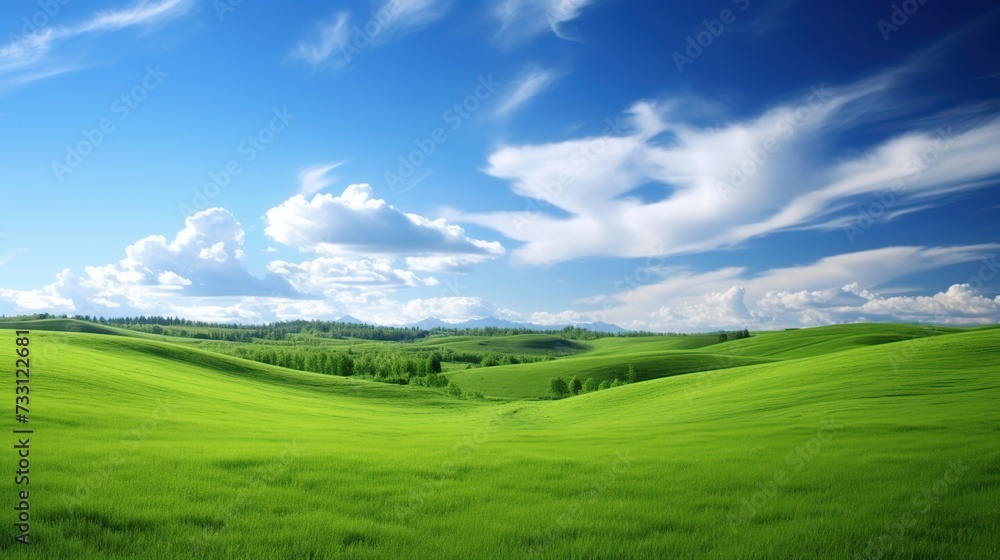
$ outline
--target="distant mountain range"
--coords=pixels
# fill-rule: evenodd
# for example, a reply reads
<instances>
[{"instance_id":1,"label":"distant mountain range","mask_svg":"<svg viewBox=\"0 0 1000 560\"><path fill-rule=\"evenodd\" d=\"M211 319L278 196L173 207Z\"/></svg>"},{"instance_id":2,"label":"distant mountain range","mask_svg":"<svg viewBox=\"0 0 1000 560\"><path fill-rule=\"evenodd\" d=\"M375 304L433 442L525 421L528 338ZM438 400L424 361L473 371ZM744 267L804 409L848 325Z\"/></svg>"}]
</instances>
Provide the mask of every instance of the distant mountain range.
<instances>
[{"instance_id":1,"label":"distant mountain range","mask_svg":"<svg viewBox=\"0 0 1000 560\"><path fill-rule=\"evenodd\" d=\"M616 325L603 322L591 322L548 325L509 321L492 317L471 320L459 323L450 323L434 317L429 317L424 319L404 326L429 330L440 327L452 329L481 328L489 327L526 329L539 331L560 330L566 327L576 327L598 332L621 333L629 331ZM337 322L361 324L365 322L349 315L340 318Z\"/></svg>"}]
</instances>

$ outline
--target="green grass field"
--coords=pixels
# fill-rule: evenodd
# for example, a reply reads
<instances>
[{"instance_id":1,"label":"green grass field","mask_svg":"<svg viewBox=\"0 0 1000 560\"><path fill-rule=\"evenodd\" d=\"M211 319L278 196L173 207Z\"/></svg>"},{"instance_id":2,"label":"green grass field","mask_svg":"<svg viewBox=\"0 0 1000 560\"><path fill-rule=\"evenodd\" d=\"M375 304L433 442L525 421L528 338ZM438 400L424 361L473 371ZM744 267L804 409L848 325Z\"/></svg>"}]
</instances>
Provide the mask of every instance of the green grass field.
<instances>
[{"instance_id":1,"label":"green grass field","mask_svg":"<svg viewBox=\"0 0 1000 560\"><path fill-rule=\"evenodd\" d=\"M845 350L962 331L948 328L877 324L873 325L842 325L762 334L746 339L719 343L717 336L625 338L606 338L588 343L592 351L560 361L455 371L449 373L450 378L466 391L478 391L489 396L520 399L547 397L551 377L594 379L598 382L624 376L631 363L640 381L682 374L816 356Z\"/></svg>"},{"instance_id":2,"label":"green grass field","mask_svg":"<svg viewBox=\"0 0 1000 560\"><path fill-rule=\"evenodd\" d=\"M11 522L6 522L0 552L3 558L703 558L1000 558L1000 329L935 329L897 325L849 325L762 334L722 344L712 337L610 338L569 346L568 356L546 362L447 372L461 387L508 400L457 399L439 391L285 370L204 351L196 344L153 336L31 331L31 546L17 545ZM531 400L553 375L603 375L631 362L645 381L559 400ZM14 461L11 409L0 495L12 521ZM560 342L529 335L525 339L488 341L505 351L544 353ZM14 356L14 331L0 329L0 346ZM478 345L479 340L430 340L416 344ZM14 401L13 356L4 391ZM30 326L78 332L72 323Z\"/></svg>"}]
</instances>

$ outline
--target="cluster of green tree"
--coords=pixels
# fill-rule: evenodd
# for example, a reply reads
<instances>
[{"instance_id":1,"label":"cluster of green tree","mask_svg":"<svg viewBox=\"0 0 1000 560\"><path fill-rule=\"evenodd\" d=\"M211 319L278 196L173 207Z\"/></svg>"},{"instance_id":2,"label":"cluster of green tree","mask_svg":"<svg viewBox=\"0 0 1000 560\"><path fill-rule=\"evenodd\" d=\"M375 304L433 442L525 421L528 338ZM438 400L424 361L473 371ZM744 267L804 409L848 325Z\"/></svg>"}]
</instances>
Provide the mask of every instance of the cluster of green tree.
<instances>
[{"instance_id":1,"label":"cluster of green tree","mask_svg":"<svg viewBox=\"0 0 1000 560\"><path fill-rule=\"evenodd\" d=\"M491 367L501 365L507 365L536 362L554 359L554 356L543 356L521 355L504 354L494 352L490 352L481 355L473 354L478 357L478 367ZM447 361L461 361L466 362L469 360L463 359L450 359ZM460 353L466 357L469 353ZM458 353L453 354L458 356Z\"/></svg>"},{"instance_id":2,"label":"cluster of green tree","mask_svg":"<svg viewBox=\"0 0 1000 560\"><path fill-rule=\"evenodd\" d=\"M593 378L589 378L581 382L579 378L575 376L568 382L560 377L551 378L549 384L549 391L553 397L560 399L569 396L611 388L637 382L637 374L635 368L629 363L625 374L617 374L613 380L605 380L598 382Z\"/></svg>"},{"instance_id":3,"label":"cluster of green tree","mask_svg":"<svg viewBox=\"0 0 1000 560\"><path fill-rule=\"evenodd\" d=\"M379 349L357 352L350 348L345 351L333 350L323 346L295 345L268 342L249 344L211 344L204 348L212 351L258 362L297 370L331 375L360 377L387 383L433 387L445 387L449 384L447 378L436 375L441 373L443 361L465 363L467 368L514 364L546 360L550 357L499 354L495 352L481 353L456 351L449 348L431 352L416 352L403 348L386 346Z\"/></svg>"},{"instance_id":4,"label":"cluster of green tree","mask_svg":"<svg viewBox=\"0 0 1000 560\"><path fill-rule=\"evenodd\" d=\"M725 342L731 340L736 340L750 337L749 329L740 330L729 332L722 331L719 335L719 342Z\"/></svg>"},{"instance_id":5,"label":"cluster of green tree","mask_svg":"<svg viewBox=\"0 0 1000 560\"><path fill-rule=\"evenodd\" d=\"M442 368L442 356L438 353L406 353L386 350L355 353L350 349L345 352L331 350L314 346L280 346L265 344L247 344L245 345L213 345L210 350L217 352L267 364L310 372L343 376L357 376L382 380L390 379L401 384L409 384L401 381L440 373Z\"/></svg>"}]
</instances>

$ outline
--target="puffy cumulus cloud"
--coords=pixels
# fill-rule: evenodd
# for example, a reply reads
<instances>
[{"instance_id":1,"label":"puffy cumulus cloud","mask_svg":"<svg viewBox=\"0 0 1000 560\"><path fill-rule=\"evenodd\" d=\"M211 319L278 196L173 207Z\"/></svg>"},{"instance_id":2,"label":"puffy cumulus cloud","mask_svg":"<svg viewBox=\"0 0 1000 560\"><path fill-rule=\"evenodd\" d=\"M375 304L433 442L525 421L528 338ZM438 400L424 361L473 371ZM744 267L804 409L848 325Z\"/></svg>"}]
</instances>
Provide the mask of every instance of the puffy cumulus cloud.
<instances>
[{"instance_id":1,"label":"puffy cumulus cloud","mask_svg":"<svg viewBox=\"0 0 1000 560\"><path fill-rule=\"evenodd\" d=\"M856 308L865 304L877 296L872 292L860 289L857 283L852 283L839 288L832 288L816 291L808 291L804 290L795 292L781 291L770 291L756 303L762 310L769 313L815 309L821 310L832 309Z\"/></svg>"},{"instance_id":2,"label":"puffy cumulus cloud","mask_svg":"<svg viewBox=\"0 0 1000 560\"><path fill-rule=\"evenodd\" d=\"M859 289L855 283L840 288L814 292L770 292L758 302L758 306L770 317L794 316L801 315L800 322L805 325L828 324L844 322L879 321L912 322L926 322L942 324L986 324L1000 321L1000 296L992 299L981 295L968 284L954 284L945 291L929 296L899 296L885 297L875 292Z\"/></svg>"},{"instance_id":3,"label":"puffy cumulus cloud","mask_svg":"<svg viewBox=\"0 0 1000 560\"><path fill-rule=\"evenodd\" d=\"M126 249L126 257L117 264L84 268L87 275L80 284L94 291L97 297L113 300L118 297L135 300L144 299L163 290L187 296L215 297L226 296L278 296L294 297L298 295L287 282L274 274L261 279L249 273L245 265L245 231L232 214L222 208L212 208L193 215L186 219L184 228L170 242L164 236L154 235L140 240Z\"/></svg>"},{"instance_id":4,"label":"puffy cumulus cloud","mask_svg":"<svg viewBox=\"0 0 1000 560\"><path fill-rule=\"evenodd\" d=\"M300 249L330 256L365 255L375 254L390 257L407 257L409 265L422 272L456 269L501 256L506 252L500 243L470 238L460 226L454 225L443 219L431 219L415 214L402 212L381 199L375 198L371 187L367 184L355 184L346 188L340 196L319 193L310 200L302 196L295 196L267 212L265 233L274 240Z\"/></svg>"},{"instance_id":5,"label":"puffy cumulus cloud","mask_svg":"<svg viewBox=\"0 0 1000 560\"><path fill-rule=\"evenodd\" d=\"M448 297L454 290L441 289L442 297L402 300L392 295L401 288L432 288L440 282L422 272L466 267L497 252L493 244L467 238L461 229L443 221L403 214L371 197L366 189L349 189L341 201L348 209L372 209L377 213L371 218L392 224L406 219L407 235L421 235L434 250L403 259L389 252L370 254L324 252L325 243L302 242L320 253L313 258L299 263L276 260L269 263L267 275L257 278L246 269L245 230L232 214L218 207L192 215L172 240L158 234L144 238L125 248L125 257L115 264L85 267L83 275L65 269L52 284L33 290L0 289L0 314L44 312L104 316L150 315L177 316L206 321L257 323L296 319L336 319L347 314L378 324L405 324L433 316L453 323L488 317L518 318L517 314L476 297ZM319 197L318 209L328 209L326 199ZM304 228L318 235L323 230ZM325 219L310 213L309 218Z\"/></svg>"},{"instance_id":6,"label":"puffy cumulus cloud","mask_svg":"<svg viewBox=\"0 0 1000 560\"><path fill-rule=\"evenodd\" d=\"M397 287L433 286L439 284L435 278L420 278L414 272L393 267L393 259L384 257L364 258L349 258L333 256L319 258L301 263L292 263L281 261L274 261L269 264L269 270L289 280L298 290L308 293L322 293L328 296L342 290L373 288L381 290Z\"/></svg>"},{"instance_id":7,"label":"puffy cumulus cloud","mask_svg":"<svg viewBox=\"0 0 1000 560\"><path fill-rule=\"evenodd\" d=\"M739 325L758 322L746 305L745 300L746 290L741 286L734 286L723 292L710 293L697 300L688 300L679 302L673 306L662 306L655 312L659 325L672 324L678 325L691 326L692 320L704 325Z\"/></svg>"},{"instance_id":8,"label":"puffy cumulus cloud","mask_svg":"<svg viewBox=\"0 0 1000 560\"><path fill-rule=\"evenodd\" d=\"M232 215L224 209L212 208L188 217L182 230L171 240L159 235L148 236L127 247L124 258L116 264L85 267L83 275L67 270L58 275L56 282L38 290L0 290L0 298L12 304L11 312L43 311L88 314L122 314L128 312L150 314L154 311L166 314L174 310L179 298L228 298L265 297L293 299L303 297L286 280L275 274L259 278L249 273L245 265L244 230Z\"/></svg>"},{"instance_id":9,"label":"puffy cumulus cloud","mask_svg":"<svg viewBox=\"0 0 1000 560\"><path fill-rule=\"evenodd\" d=\"M57 279L54 283L40 289L24 290L0 289L0 301L6 301L12 304L11 311L24 312L37 312L55 310L62 310L66 312L72 312L76 310L74 300L62 294L67 288L75 284L75 279L70 270L65 269L57 275Z\"/></svg>"},{"instance_id":10,"label":"puffy cumulus cloud","mask_svg":"<svg viewBox=\"0 0 1000 560\"><path fill-rule=\"evenodd\" d=\"M700 331L744 327L764 329L863 321L919 321L950 324L978 324L998 321L996 304L1000 299L992 299L979 292L991 281L1000 277L996 257L1000 244L944 247L893 247L829 256L804 265L766 270L750 275L746 267L733 267L701 272L658 266L645 267L631 276L632 280L616 283L616 293L598 295L578 302L584 309L560 314L569 317L578 312L592 321L607 321L627 328L666 331ZM936 295L887 295L877 292L898 279L913 274L955 265L968 266L969 277ZM646 279L645 283L635 282L636 277Z\"/></svg>"},{"instance_id":11,"label":"puffy cumulus cloud","mask_svg":"<svg viewBox=\"0 0 1000 560\"><path fill-rule=\"evenodd\" d=\"M967 116L941 128L944 117L914 118L912 129L882 134L874 144L859 149L844 136L918 109L898 94L908 73L899 70L839 88L815 87L793 101L768 109L751 118L722 121L712 115L692 117L687 105L677 100L637 102L621 122L613 122L600 134L541 144L502 146L490 154L485 172L509 182L511 191L526 199L523 208L457 216L461 221L489 227L522 244L511 252L516 263L548 264L589 257L639 257L698 253L736 246L748 240L795 229L868 228L873 223L944 204L954 192L988 187L1000 173L1000 119L983 108L966 108ZM878 207L865 218L858 212L874 204Z\"/></svg>"},{"instance_id":12,"label":"puffy cumulus cloud","mask_svg":"<svg viewBox=\"0 0 1000 560\"><path fill-rule=\"evenodd\" d=\"M954 284L947 291L938 293L933 296L897 297L873 297L862 306L862 311L868 318L877 319L890 317L895 320L912 321L932 321L946 324L993 323L1000 322L1000 295L992 299L980 295L970 284Z\"/></svg>"},{"instance_id":13,"label":"puffy cumulus cloud","mask_svg":"<svg viewBox=\"0 0 1000 560\"><path fill-rule=\"evenodd\" d=\"M968 284L956 284L932 296L884 296L869 290L860 290L856 284L815 291L771 291L755 301L746 302L746 288L736 285L723 292L711 293L698 297L681 298L640 318L620 321L623 326L640 329L692 331L748 327L754 329L773 329L789 327L804 327L843 323L880 321L961 325L1000 323L1000 296L991 299L978 293Z\"/></svg>"}]
</instances>

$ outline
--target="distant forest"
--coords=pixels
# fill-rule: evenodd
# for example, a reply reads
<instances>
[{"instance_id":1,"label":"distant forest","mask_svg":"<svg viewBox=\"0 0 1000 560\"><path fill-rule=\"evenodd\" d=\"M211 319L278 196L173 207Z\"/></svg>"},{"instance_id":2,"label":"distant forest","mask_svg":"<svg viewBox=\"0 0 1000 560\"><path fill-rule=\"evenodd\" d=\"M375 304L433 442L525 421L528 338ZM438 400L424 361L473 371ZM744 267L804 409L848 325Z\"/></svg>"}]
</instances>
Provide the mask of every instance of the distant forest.
<instances>
[{"instance_id":1,"label":"distant forest","mask_svg":"<svg viewBox=\"0 0 1000 560\"><path fill-rule=\"evenodd\" d=\"M69 318L148 333L199 339L238 342L251 342L255 340L284 341L290 335L306 334L320 338L407 342L421 339L436 335L461 336L504 336L524 334L549 334L572 340L593 340L608 337L673 336L687 336L682 333L658 333L643 331L633 331L617 333L593 331L588 329L568 326L557 330L539 330L524 328L485 327L481 328L455 328L437 327L429 330L416 327L395 327L331 321L301 320L279 322L262 325L251 325L194 321L175 317L146 316L113 318L79 315L71 317L64 315L38 314L26 318L32 319Z\"/></svg>"}]
</instances>

